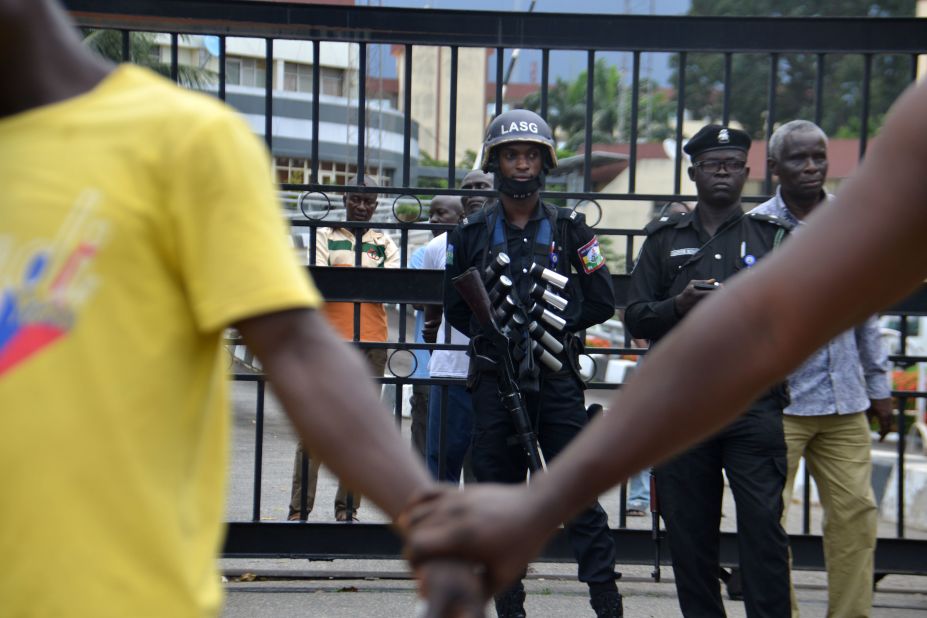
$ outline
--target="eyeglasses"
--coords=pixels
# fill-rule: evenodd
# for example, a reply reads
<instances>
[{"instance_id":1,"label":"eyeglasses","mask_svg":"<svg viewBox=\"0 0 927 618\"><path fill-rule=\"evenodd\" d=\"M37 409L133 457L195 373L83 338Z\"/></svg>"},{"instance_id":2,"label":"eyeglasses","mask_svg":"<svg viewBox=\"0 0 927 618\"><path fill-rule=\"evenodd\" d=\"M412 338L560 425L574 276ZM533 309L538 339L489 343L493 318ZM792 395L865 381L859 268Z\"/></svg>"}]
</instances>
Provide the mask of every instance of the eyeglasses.
<instances>
[{"instance_id":1,"label":"eyeglasses","mask_svg":"<svg viewBox=\"0 0 927 618\"><path fill-rule=\"evenodd\" d=\"M717 173L723 166L728 172L735 173L743 171L746 166L746 162L738 159L727 159L721 160L711 159L702 161L694 162L692 165L706 173L711 174Z\"/></svg>"}]
</instances>

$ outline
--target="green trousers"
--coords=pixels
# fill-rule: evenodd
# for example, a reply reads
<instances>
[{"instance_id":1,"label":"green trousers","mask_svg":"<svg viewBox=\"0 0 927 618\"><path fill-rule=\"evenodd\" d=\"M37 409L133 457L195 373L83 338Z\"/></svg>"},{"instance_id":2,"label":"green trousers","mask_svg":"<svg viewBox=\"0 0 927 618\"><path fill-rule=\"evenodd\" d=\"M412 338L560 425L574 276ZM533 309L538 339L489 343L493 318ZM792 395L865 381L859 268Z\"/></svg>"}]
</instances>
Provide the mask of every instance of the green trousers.
<instances>
[{"instance_id":1,"label":"green trousers","mask_svg":"<svg viewBox=\"0 0 927 618\"><path fill-rule=\"evenodd\" d=\"M795 477L802 455L817 486L823 512L823 544L828 580L828 617L843 618L861 618L870 616L872 602L874 553L877 533L877 510L871 485L871 437L865 412L847 415L801 416L784 415L784 430L787 447L788 471L783 497L784 506L783 525L791 502ZM792 615L798 617L798 605L792 588Z\"/></svg>"}]
</instances>

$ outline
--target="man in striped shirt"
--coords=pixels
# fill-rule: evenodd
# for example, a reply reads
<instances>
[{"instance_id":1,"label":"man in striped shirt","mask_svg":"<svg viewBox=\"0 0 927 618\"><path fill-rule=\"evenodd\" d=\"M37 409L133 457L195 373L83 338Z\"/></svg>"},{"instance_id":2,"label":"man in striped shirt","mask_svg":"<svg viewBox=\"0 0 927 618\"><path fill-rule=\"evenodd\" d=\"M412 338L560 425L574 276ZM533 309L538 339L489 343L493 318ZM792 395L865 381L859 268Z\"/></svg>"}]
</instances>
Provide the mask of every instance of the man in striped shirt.
<instances>
[{"instance_id":1,"label":"man in striped shirt","mask_svg":"<svg viewBox=\"0 0 927 618\"><path fill-rule=\"evenodd\" d=\"M334 267L395 268L399 266L399 250L389 236L377 230L339 227L319 227L316 232L316 248L314 265ZM355 302L326 302L322 312L341 337L349 341L384 342L389 338L385 307L380 303L359 303L360 321L357 333L354 326ZM303 448L299 443L296 453L288 520L305 520L313 508L318 475L319 461L306 452L308 474L306 493L306 510L302 510L302 492ZM344 196L346 221L368 222L378 207L378 193L347 192ZM334 508L336 521L356 521L356 510L360 505L360 496L352 493L339 482ZM388 351L383 347L362 349L374 377L383 377ZM358 177L351 177L346 184L370 187L379 186L372 177L364 176L362 183ZM362 244L358 253L355 245L359 235Z\"/></svg>"}]
</instances>

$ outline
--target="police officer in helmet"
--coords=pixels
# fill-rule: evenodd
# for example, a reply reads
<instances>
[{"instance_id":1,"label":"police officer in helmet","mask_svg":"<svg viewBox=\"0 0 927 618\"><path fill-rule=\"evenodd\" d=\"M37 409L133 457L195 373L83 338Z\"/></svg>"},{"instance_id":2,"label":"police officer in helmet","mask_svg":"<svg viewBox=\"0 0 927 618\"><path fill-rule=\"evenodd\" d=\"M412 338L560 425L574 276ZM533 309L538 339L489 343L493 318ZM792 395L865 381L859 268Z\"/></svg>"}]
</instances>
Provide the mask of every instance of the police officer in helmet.
<instances>
[{"instance_id":1,"label":"police officer in helmet","mask_svg":"<svg viewBox=\"0 0 927 618\"><path fill-rule=\"evenodd\" d=\"M482 159L482 171L492 172L499 197L463 221L449 238L444 287L445 314L452 326L471 336L468 384L472 396L475 420L472 450L472 469L479 482L525 483L528 462L524 448L512 440L515 430L510 414L499 398L499 357L454 286L451 280L475 265L483 274L499 320L511 340L510 353L528 416L546 461L552 460L583 427L586 421L582 380L578 372L578 356L583 345L575 333L614 316L614 296L609 272L596 237L579 213L545 203L539 198L546 174L558 164L552 130L539 115L526 110L514 110L497 116L487 128ZM578 578L590 586L590 602L599 617L622 616L622 602L615 583L615 550L604 509L596 502L567 524L568 535L579 565ZM494 599L500 617L524 617L524 587L520 582Z\"/></svg>"}]
</instances>

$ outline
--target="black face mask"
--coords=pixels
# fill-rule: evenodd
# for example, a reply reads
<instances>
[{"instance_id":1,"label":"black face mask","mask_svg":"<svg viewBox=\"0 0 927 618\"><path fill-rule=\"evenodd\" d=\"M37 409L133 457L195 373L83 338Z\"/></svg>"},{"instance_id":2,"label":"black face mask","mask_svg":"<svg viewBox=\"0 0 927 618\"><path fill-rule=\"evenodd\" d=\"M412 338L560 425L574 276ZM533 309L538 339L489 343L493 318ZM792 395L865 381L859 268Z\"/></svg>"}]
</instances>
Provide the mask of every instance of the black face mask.
<instances>
[{"instance_id":1,"label":"black face mask","mask_svg":"<svg viewBox=\"0 0 927 618\"><path fill-rule=\"evenodd\" d=\"M525 199L540 189L544 187L544 175L543 173L528 180L516 180L502 176L498 171L495 176L498 190L502 193L518 200Z\"/></svg>"}]
</instances>

